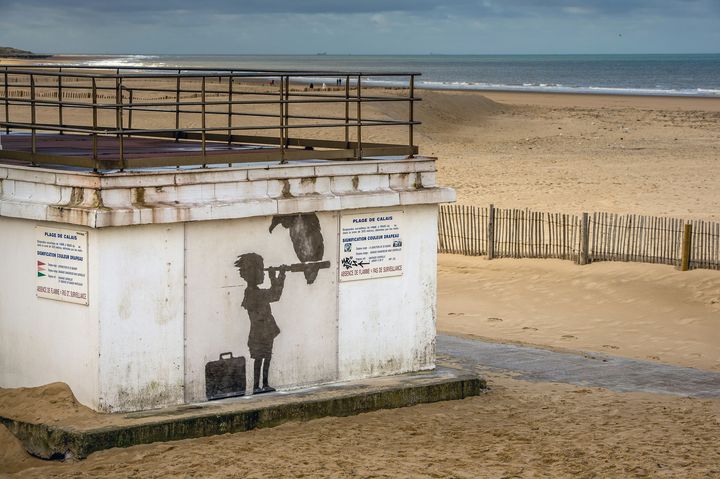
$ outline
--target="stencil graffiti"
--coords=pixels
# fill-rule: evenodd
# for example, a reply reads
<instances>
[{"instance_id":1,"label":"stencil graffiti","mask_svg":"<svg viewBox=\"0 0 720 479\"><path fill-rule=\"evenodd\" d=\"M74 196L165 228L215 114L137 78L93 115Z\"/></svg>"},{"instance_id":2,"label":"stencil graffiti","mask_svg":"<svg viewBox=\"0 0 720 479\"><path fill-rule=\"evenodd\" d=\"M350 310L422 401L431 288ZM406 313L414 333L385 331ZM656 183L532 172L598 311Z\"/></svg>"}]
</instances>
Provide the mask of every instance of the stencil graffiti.
<instances>
[{"instance_id":1,"label":"stencil graffiti","mask_svg":"<svg viewBox=\"0 0 720 479\"><path fill-rule=\"evenodd\" d=\"M305 277L308 284L312 284L317 276L319 269L329 267L329 261L321 262L324 252L324 243L318 218L315 214L299 214L297 215L286 215L274 217L269 228L270 234L279 225L281 225L289 230L290 236L296 256L303 263L300 265L293 265L297 271L303 271Z\"/></svg>"},{"instance_id":2,"label":"stencil graffiti","mask_svg":"<svg viewBox=\"0 0 720 479\"><path fill-rule=\"evenodd\" d=\"M239 268L240 275L247 283L242 304L243 308L247 310L250 321L250 330L248 340L248 346L250 353L250 357L254 359L254 377L253 394L270 392L275 390L269 384L269 372L274 340L281 332L272 314L270 303L279 301L283 291L286 274L284 269L270 268L268 270L271 286L267 289L262 289L258 286L264 282L264 264L262 256L255 253L248 253L240 256L234 265ZM262 387L260 387L261 369L262 367Z\"/></svg>"},{"instance_id":3,"label":"stencil graffiti","mask_svg":"<svg viewBox=\"0 0 720 479\"><path fill-rule=\"evenodd\" d=\"M247 312L250 322L250 327L247 343L250 355L253 360L253 395L276 391L270 384L270 370L275 338L281 334L281 329L272 312L271 303L280 301L285 287L287 273L302 272L307 286L314 284L320 270L330 268L330 262L322 259L324 252L324 242L319 221L316 215L312 214L285 215L273 217L269 229L270 235L279 225L288 230L293 249L299 262L275 266L265 267L263 255L253 252L245 253L238 256L234 264L246 284L241 305ZM218 398L244 394L244 358L242 364L243 385L241 391L238 385L235 392L225 390L239 383L238 360L232 366L227 359L232 358L232 353L225 353L229 358L223 357L206 365L206 384L209 392L222 389L222 393L215 393ZM270 288L260 288L265 281L266 271L270 282ZM213 371L211 376L207 374L208 369ZM207 394L208 399L212 399L211 395Z\"/></svg>"}]
</instances>

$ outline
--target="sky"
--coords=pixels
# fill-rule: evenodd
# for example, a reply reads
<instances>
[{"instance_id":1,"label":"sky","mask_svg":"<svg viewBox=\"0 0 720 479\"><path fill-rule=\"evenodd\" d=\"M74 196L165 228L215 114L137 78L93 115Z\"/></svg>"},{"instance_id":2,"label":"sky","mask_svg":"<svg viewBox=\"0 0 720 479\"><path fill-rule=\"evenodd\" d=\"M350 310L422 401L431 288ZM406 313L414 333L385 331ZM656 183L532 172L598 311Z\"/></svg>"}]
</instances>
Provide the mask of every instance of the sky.
<instances>
[{"instance_id":1,"label":"sky","mask_svg":"<svg viewBox=\"0 0 720 479\"><path fill-rule=\"evenodd\" d=\"M10 46L39 53L193 54L311 54L322 52L330 54L520 54L612 53L720 53L720 0L356 0L352 1L304 0L119 0L112 2L100 0L0 0L0 46Z\"/></svg>"}]
</instances>

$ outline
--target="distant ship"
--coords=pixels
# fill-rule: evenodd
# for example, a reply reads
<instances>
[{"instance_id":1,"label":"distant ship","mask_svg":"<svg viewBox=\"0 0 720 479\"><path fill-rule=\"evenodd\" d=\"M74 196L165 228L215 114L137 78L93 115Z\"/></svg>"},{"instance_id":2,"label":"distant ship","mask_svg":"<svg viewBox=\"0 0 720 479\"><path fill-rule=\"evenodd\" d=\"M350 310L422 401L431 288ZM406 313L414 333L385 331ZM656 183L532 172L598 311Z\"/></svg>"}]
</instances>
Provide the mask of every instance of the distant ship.
<instances>
[{"instance_id":1,"label":"distant ship","mask_svg":"<svg viewBox=\"0 0 720 479\"><path fill-rule=\"evenodd\" d=\"M316 53L316 55L320 56L324 56L328 54L325 52L318 52L320 53Z\"/></svg>"}]
</instances>

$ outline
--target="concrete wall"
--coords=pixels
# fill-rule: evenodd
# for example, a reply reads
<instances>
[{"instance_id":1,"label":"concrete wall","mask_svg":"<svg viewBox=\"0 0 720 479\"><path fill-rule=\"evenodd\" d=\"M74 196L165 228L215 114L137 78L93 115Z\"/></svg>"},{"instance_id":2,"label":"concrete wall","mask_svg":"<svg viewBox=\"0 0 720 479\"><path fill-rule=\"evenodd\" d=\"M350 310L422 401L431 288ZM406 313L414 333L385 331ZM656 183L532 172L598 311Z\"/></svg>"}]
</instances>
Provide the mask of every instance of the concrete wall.
<instances>
[{"instance_id":1,"label":"concrete wall","mask_svg":"<svg viewBox=\"0 0 720 479\"><path fill-rule=\"evenodd\" d=\"M393 210L403 212L403 249L404 256L403 275L356 281L341 282L339 288L339 333L338 346L339 378L344 379L360 378L433 368L435 359L436 282L437 218L437 205L422 205ZM393 209L363 210L361 212L387 212Z\"/></svg>"},{"instance_id":2,"label":"concrete wall","mask_svg":"<svg viewBox=\"0 0 720 479\"><path fill-rule=\"evenodd\" d=\"M67 382L81 402L101 411L127 411L205 400L205 367L226 351L246 358L246 391L252 392L253 362L249 348L250 312L242 303L248 285L234 264L240 255L251 252L262 256L265 268L301 262L289 228L280 224L270 233L272 215L240 219L109 228L88 231L89 306L35 298L35 226L43 222L0 218L0 263L5 271L0 288L0 386L5 387L34 386L56 381ZM433 205L408 205L337 212L321 212L316 215L324 247L321 260L329 262L310 285L302 272L288 272L279 300L269 305L280 332L273 340L269 384L278 389L432 368L434 363L437 207ZM402 276L338 282L340 214L403 211L404 268ZM269 273L264 271L259 289L270 288Z\"/></svg>"},{"instance_id":3,"label":"concrete wall","mask_svg":"<svg viewBox=\"0 0 720 479\"><path fill-rule=\"evenodd\" d=\"M184 224L154 225L107 229L91 232L90 237L98 237L94 258L97 273L89 279L102 292L90 300L99 310L99 342L100 348L99 371L99 409L108 412L146 409L183 402L184 280Z\"/></svg>"},{"instance_id":4,"label":"concrete wall","mask_svg":"<svg viewBox=\"0 0 720 479\"><path fill-rule=\"evenodd\" d=\"M37 271L35 261L36 242L35 225L44 225L81 231L89 231L82 227L30 221L0 217L0 386L9 388L38 386L53 382L65 382L70 386L79 401L95 409L99 408L99 339L98 320L101 283L91 281L89 289L90 306L57 301L36 297ZM98 256L98 236L89 233L88 243L89 263L88 277L100 278Z\"/></svg>"}]
</instances>

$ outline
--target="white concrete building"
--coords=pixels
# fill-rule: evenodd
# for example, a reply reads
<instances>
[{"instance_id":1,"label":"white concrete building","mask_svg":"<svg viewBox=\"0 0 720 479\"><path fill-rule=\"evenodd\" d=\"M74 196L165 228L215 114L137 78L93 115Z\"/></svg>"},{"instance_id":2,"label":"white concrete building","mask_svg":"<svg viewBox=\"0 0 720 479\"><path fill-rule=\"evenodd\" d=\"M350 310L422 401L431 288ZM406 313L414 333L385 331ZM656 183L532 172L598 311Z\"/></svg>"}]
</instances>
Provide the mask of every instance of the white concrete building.
<instances>
[{"instance_id":1,"label":"white concrete building","mask_svg":"<svg viewBox=\"0 0 720 479\"><path fill-rule=\"evenodd\" d=\"M454 191L435 186L435 159L420 157L400 160L312 161L227 168L161 169L103 174L0 164L0 387L36 386L57 381L67 382L81 402L98 411L115 412L141 410L243 393L247 394L434 368L437 203L454 201Z\"/></svg>"}]
</instances>

